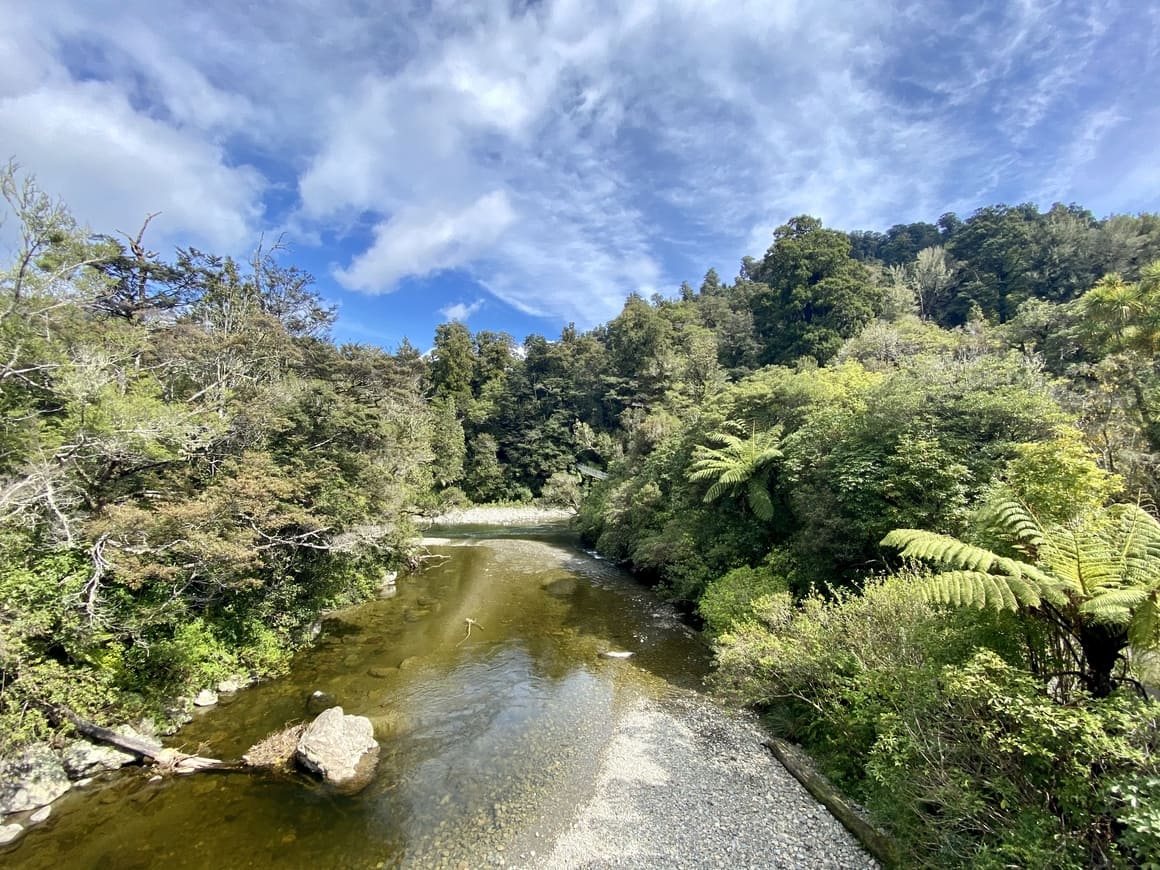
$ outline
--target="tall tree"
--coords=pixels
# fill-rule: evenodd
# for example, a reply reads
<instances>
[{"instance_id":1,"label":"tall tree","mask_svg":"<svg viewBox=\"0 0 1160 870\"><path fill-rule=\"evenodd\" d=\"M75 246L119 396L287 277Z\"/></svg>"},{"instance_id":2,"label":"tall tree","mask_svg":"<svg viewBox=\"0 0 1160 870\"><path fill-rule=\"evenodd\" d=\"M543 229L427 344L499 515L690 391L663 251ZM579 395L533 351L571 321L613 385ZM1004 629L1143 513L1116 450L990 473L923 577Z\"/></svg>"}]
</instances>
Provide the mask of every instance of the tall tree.
<instances>
[{"instance_id":1,"label":"tall tree","mask_svg":"<svg viewBox=\"0 0 1160 870\"><path fill-rule=\"evenodd\" d=\"M753 298L754 320L764 363L787 363L803 356L812 356L819 362L825 363L837 352L843 340L855 334L878 313L883 291L874 285L865 266L850 257L850 240L846 234L823 228L820 220L807 216L798 216L776 230L773 244L750 277L766 287Z\"/></svg>"},{"instance_id":2,"label":"tall tree","mask_svg":"<svg viewBox=\"0 0 1160 870\"><path fill-rule=\"evenodd\" d=\"M465 415L470 408L473 397L472 384L475 371L474 343L469 329L461 322L447 322L436 327L431 359L430 373L433 392L437 396L450 398L455 402L459 415Z\"/></svg>"}]
</instances>

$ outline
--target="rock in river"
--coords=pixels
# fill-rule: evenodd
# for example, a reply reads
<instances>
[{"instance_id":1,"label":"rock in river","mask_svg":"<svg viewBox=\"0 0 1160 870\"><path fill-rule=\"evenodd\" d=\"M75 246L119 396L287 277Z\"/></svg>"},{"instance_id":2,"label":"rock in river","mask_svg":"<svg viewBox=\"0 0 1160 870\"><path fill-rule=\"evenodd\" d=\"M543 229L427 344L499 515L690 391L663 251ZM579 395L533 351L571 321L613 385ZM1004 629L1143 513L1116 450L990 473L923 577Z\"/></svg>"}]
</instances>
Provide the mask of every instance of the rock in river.
<instances>
[{"instance_id":1,"label":"rock in river","mask_svg":"<svg viewBox=\"0 0 1160 870\"><path fill-rule=\"evenodd\" d=\"M69 778L57 756L48 746L38 745L11 759L0 763L0 816L10 813L36 809L52 802L69 790L70 786Z\"/></svg>"},{"instance_id":2,"label":"rock in river","mask_svg":"<svg viewBox=\"0 0 1160 870\"><path fill-rule=\"evenodd\" d=\"M219 702L219 697L217 693L210 689L203 689L193 698L193 704L198 707L206 707L215 705Z\"/></svg>"},{"instance_id":3,"label":"rock in river","mask_svg":"<svg viewBox=\"0 0 1160 870\"><path fill-rule=\"evenodd\" d=\"M137 757L129 753L123 752L109 746L99 746L84 740L77 740L65 747L62 756L63 764L70 777L80 779L101 771L118 769L135 761Z\"/></svg>"},{"instance_id":4,"label":"rock in river","mask_svg":"<svg viewBox=\"0 0 1160 870\"><path fill-rule=\"evenodd\" d=\"M342 707L333 707L321 713L304 731L297 744L296 758L303 767L322 776L325 781L345 793L354 793L366 786L373 777L379 753L379 746L374 737L372 721L363 716L345 715Z\"/></svg>"},{"instance_id":5,"label":"rock in river","mask_svg":"<svg viewBox=\"0 0 1160 870\"><path fill-rule=\"evenodd\" d=\"M333 694L320 690L316 690L307 697L306 708L308 714L317 714L337 705L336 697Z\"/></svg>"},{"instance_id":6,"label":"rock in river","mask_svg":"<svg viewBox=\"0 0 1160 870\"><path fill-rule=\"evenodd\" d=\"M0 826L0 846L6 845L13 842L21 836L24 831L24 826L14 823Z\"/></svg>"}]
</instances>

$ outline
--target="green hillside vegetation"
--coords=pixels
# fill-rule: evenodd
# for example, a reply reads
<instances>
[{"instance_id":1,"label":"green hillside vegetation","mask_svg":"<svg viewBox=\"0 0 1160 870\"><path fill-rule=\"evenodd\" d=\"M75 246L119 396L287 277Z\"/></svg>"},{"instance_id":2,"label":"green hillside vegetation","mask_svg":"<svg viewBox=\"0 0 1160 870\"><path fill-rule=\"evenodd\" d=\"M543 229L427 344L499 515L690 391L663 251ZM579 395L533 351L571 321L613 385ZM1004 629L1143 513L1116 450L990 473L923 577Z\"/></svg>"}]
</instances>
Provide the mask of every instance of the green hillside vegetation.
<instances>
[{"instance_id":1,"label":"green hillside vegetation","mask_svg":"<svg viewBox=\"0 0 1160 870\"><path fill-rule=\"evenodd\" d=\"M407 563L414 515L468 502L525 501L578 505L581 536L702 620L718 651L717 689L764 714L775 731L805 745L828 773L898 839L909 866L1160 866L1159 707L1143 697L1160 640L1160 370L1160 215L1095 217L1078 206L995 206L878 232L841 232L803 215L778 228L764 257L746 259L731 283L712 271L671 298L630 296L618 317L586 333L569 326L554 340L439 326L431 354L332 344L331 315L304 275L265 250L245 264L186 249L167 262L135 240L91 235L10 169L3 185L24 239L3 278L0 386L5 418L0 499L0 731L11 743L46 733L41 705L62 700L98 720L158 707L168 698L233 672L275 672L323 607L368 595L381 569Z\"/></svg>"}]
</instances>

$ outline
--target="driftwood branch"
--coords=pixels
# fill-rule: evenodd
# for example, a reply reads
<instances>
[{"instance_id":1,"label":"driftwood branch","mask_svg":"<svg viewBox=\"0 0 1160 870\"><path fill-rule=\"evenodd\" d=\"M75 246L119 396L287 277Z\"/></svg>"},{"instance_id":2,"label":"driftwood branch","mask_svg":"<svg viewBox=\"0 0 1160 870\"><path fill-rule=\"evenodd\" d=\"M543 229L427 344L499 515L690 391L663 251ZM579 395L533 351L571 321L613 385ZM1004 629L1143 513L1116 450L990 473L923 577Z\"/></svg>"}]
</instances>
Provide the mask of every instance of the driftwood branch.
<instances>
[{"instance_id":1,"label":"driftwood branch","mask_svg":"<svg viewBox=\"0 0 1160 870\"><path fill-rule=\"evenodd\" d=\"M133 736L122 734L83 719L67 708L59 707L47 708L50 715L58 721L67 721L80 733L96 741L110 745L143 759L149 759L166 771L181 774L188 774L203 770L233 770L242 768L242 764L186 754L170 748L161 748L154 744Z\"/></svg>"}]
</instances>

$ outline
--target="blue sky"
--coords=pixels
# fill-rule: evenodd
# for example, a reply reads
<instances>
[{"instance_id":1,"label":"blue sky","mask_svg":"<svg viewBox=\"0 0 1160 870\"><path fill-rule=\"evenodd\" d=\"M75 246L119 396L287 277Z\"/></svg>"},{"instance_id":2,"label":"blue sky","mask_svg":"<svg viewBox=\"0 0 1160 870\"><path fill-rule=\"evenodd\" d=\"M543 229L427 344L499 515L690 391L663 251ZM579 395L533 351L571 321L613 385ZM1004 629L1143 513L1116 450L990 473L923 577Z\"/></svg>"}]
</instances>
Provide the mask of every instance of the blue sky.
<instances>
[{"instance_id":1,"label":"blue sky","mask_svg":"<svg viewBox=\"0 0 1160 870\"><path fill-rule=\"evenodd\" d=\"M710 265L732 278L742 255L761 255L775 226L804 212L844 229L873 229L998 202L1079 202L1099 214L1160 210L1160 99L1160 4L1130 0L983 2L744 2L544 0L540 2L264 0L41 0L9 4L0 43L0 145L95 230L132 230L157 210L150 237L154 249L183 245L240 255L283 233L291 261L315 273L320 291L340 308L335 338L394 346L405 336L427 348L435 325L452 316L476 328L555 336L569 320L588 328L615 315L629 291L673 293L683 279L696 284Z\"/></svg>"}]
</instances>

